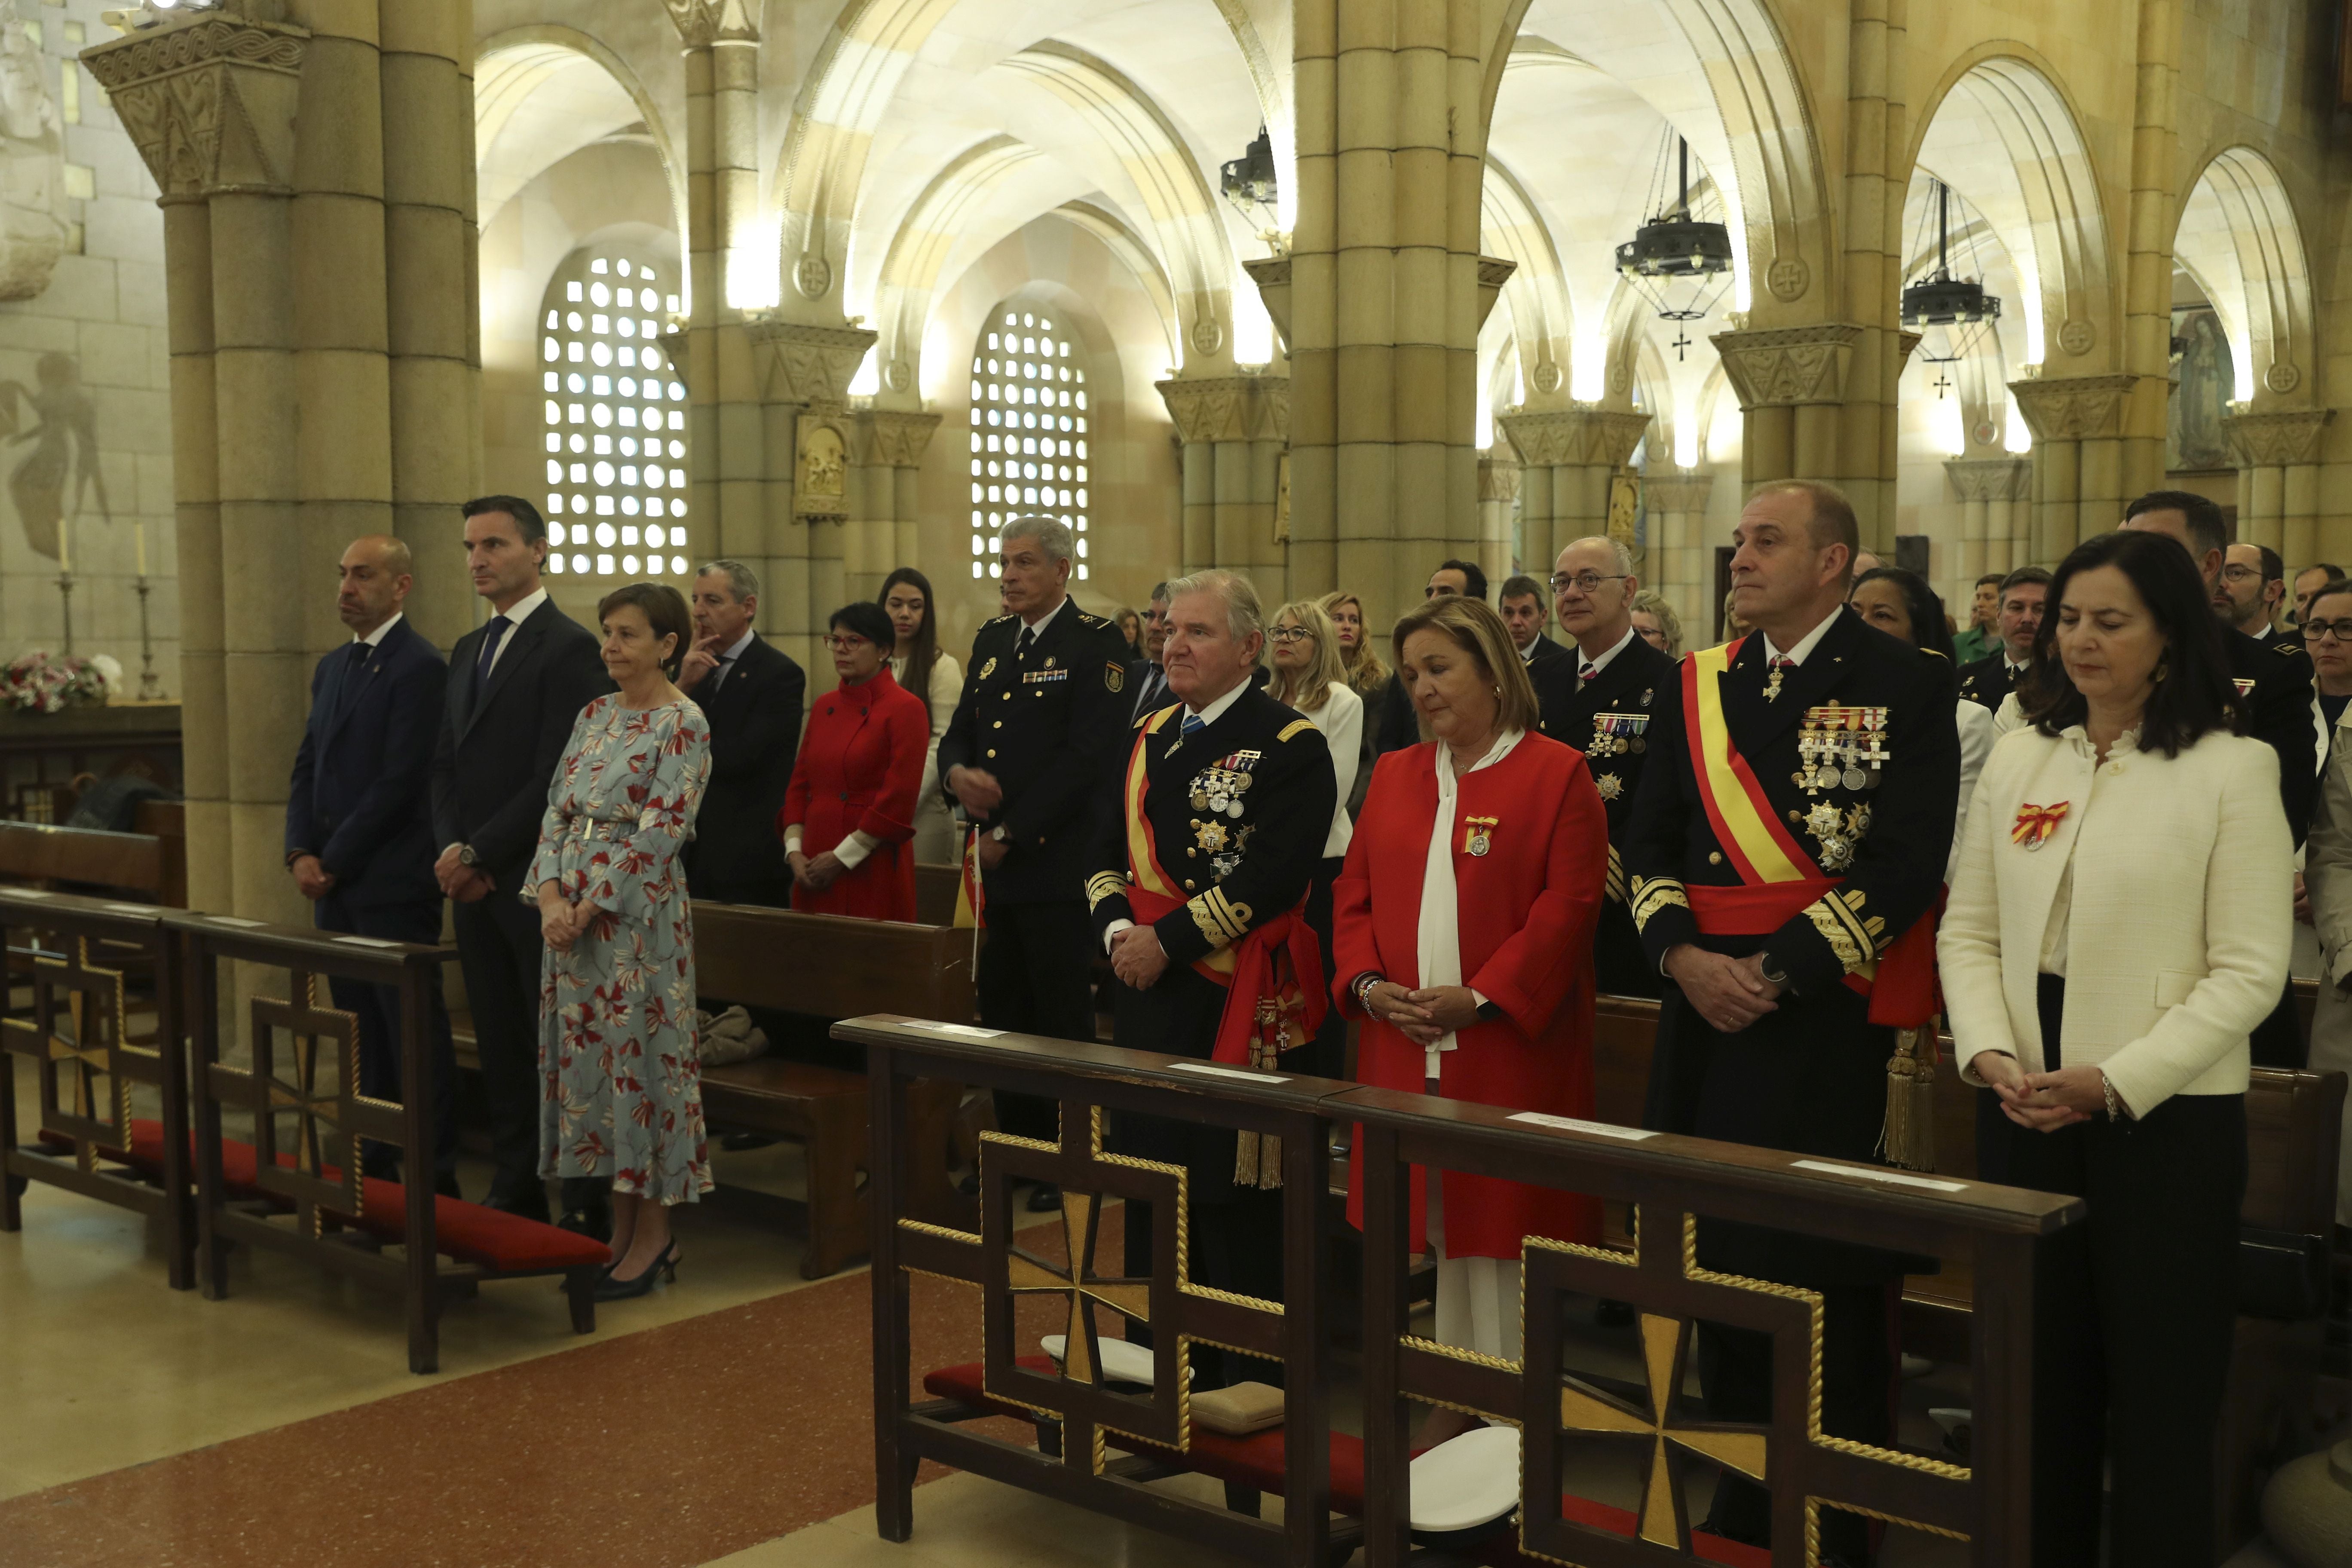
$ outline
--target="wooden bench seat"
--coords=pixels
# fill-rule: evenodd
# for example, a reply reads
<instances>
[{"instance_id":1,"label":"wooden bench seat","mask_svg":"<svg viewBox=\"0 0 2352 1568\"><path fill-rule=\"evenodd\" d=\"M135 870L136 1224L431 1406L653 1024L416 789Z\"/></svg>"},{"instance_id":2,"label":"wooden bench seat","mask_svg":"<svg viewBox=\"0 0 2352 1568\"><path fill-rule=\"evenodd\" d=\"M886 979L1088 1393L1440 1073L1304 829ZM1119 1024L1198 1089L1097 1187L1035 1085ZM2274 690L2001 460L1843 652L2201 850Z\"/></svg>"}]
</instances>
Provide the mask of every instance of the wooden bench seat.
<instances>
[{"instance_id":1,"label":"wooden bench seat","mask_svg":"<svg viewBox=\"0 0 2352 1568\"><path fill-rule=\"evenodd\" d=\"M164 833L119 833L0 820L0 880L46 888L63 883L104 889L168 907L184 907L186 900L185 836ZM172 825L170 815L157 811L145 818L161 828Z\"/></svg>"}]
</instances>

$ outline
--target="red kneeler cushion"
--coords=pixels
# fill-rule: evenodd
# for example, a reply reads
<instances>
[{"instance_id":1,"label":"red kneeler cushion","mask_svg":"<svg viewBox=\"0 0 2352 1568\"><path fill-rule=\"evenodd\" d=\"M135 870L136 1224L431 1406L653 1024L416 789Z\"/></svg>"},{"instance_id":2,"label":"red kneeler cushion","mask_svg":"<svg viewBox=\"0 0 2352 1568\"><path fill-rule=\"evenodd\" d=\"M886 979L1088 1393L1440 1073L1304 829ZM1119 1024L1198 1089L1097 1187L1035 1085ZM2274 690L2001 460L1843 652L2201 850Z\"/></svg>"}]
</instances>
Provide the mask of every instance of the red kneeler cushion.
<instances>
[{"instance_id":1,"label":"red kneeler cushion","mask_svg":"<svg viewBox=\"0 0 2352 1568\"><path fill-rule=\"evenodd\" d=\"M1280 1426L1240 1438L1214 1433L1194 1425L1189 1452L1182 1453L1119 1435L1115 1445L1129 1452L1148 1454L1203 1475L1281 1496L1285 1488L1284 1434ZM982 1364L970 1363L931 1371L923 1379L924 1389L935 1397L1027 1422L1036 1419L1034 1411L990 1397L984 1391ZM1357 1517L1364 1511L1363 1445L1360 1437L1336 1431L1329 1436L1331 1505L1335 1511ZM1562 1496L1563 1515L1573 1521L1632 1539L1639 1524L1635 1513L1570 1495ZM1693 1550L1701 1561L1725 1564L1728 1568L1771 1568L1769 1552L1694 1531ZM1502 1535L1472 1550L1475 1561L1499 1568L1534 1568L1538 1561L1520 1553L1512 1536ZM1050 1357L1038 1355L1017 1358L1017 1366L1051 1376L1058 1369Z\"/></svg>"},{"instance_id":2,"label":"red kneeler cushion","mask_svg":"<svg viewBox=\"0 0 2352 1568\"><path fill-rule=\"evenodd\" d=\"M558 1226L438 1194L435 1201L436 1249L458 1260L499 1272L548 1272L607 1264L612 1257L605 1244ZM372 1235L396 1242L405 1230L405 1195L404 1184L363 1177L361 1212L354 1223ZM223 1137L221 1150L224 1186L235 1196L279 1198L258 1186L257 1152L251 1144ZM134 1118L131 1151L100 1151L150 1172L161 1167L163 1134L159 1121ZM69 1142L45 1132L42 1140L51 1146L71 1147ZM339 1181L341 1173L331 1165L321 1172L325 1181ZM276 1163L290 1169L293 1156L280 1152Z\"/></svg>"}]
</instances>

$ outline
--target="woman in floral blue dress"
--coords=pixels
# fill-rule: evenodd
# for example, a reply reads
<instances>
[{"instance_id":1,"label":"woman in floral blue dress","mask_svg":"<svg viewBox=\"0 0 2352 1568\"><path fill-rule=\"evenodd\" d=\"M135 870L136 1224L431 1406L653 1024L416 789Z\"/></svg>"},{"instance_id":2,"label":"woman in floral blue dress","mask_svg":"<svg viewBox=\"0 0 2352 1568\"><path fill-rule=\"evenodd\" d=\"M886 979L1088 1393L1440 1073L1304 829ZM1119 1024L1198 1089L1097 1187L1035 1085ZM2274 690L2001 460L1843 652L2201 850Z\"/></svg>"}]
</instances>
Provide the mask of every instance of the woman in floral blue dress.
<instances>
[{"instance_id":1,"label":"woman in floral blue dress","mask_svg":"<svg viewBox=\"0 0 2352 1568\"><path fill-rule=\"evenodd\" d=\"M637 583L613 592L599 605L604 660L619 690L583 708L552 779L538 852L521 895L539 905L547 948L541 1001L541 1175L611 1180L614 1264L597 1296L602 1300L645 1295L677 1265L667 1206L695 1200L711 1186L699 1090L690 907L677 854L689 835L709 773L709 732L700 710L671 683L692 631L684 598L669 586Z\"/></svg>"}]
</instances>

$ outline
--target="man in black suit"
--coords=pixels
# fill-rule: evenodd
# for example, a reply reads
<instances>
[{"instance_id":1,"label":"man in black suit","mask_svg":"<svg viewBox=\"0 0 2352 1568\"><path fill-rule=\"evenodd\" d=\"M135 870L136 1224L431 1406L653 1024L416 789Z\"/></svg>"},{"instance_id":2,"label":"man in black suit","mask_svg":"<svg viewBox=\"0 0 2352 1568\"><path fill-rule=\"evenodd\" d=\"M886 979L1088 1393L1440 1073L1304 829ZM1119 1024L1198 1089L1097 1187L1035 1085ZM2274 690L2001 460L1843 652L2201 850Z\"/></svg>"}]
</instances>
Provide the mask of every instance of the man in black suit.
<instances>
[{"instance_id":1,"label":"man in black suit","mask_svg":"<svg viewBox=\"0 0 2352 1568\"><path fill-rule=\"evenodd\" d=\"M548 1215L540 1162L539 1002L544 953L538 910L520 899L554 772L583 706L612 687L600 658L598 636L563 615L540 583L547 547L544 522L529 500L489 495L464 505L465 538L474 590L491 604L491 618L458 639L453 653L433 766L432 811L435 839L443 847L433 868L443 891L457 903L454 917L489 1114L496 1169L486 1204L542 1221ZM567 1181L566 1221L593 1232L605 1205L602 1190Z\"/></svg>"},{"instance_id":2,"label":"man in black suit","mask_svg":"<svg viewBox=\"0 0 2352 1568\"><path fill-rule=\"evenodd\" d=\"M2300 847L2308 828L2316 785L2317 740L2313 715L2313 668L2299 637L2252 637L2235 626L2236 612L2222 575L2229 546L2227 523L2215 502L2193 492L2161 490L2144 495L2128 503L2124 527L2164 533L2187 548L2203 577L2217 616L2224 622L2223 640L2246 721L2244 732L2271 745L2278 752L2282 802L2294 843ZM2250 1042L2252 1065L2299 1069L2305 1065L2306 1043L2290 984L2273 1013L2252 1032Z\"/></svg>"},{"instance_id":3,"label":"man in black suit","mask_svg":"<svg viewBox=\"0 0 2352 1568\"><path fill-rule=\"evenodd\" d=\"M938 754L943 791L981 830L978 849L988 931L974 980L982 1022L994 1028L1081 1041L1095 1038L1086 889L1098 785L1121 752L1129 726L1127 647L1113 622L1081 612L1066 594L1075 563L1071 531L1055 519L1032 514L1009 521L1001 535L999 570L1004 615L985 624L974 638L971 670ZM1000 1127L1015 1135L1051 1141L1058 1129L1058 1107L1049 1100L1000 1093L995 1099ZM1041 1188L1028 1201L1033 1211L1059 1207L1059 1193Z\"/></svg>"},{"instance_id":4,"label":"man in black suit","mask_svg":"<svg viewBox=\"0 0 2352 1568\"><path fill-rule=\"evenodd\" d=\"M425 944L439 942L443 896L434 879L428 774L447 670L437 650L404 621L404 604L413 584L410 547L394 536L356 539L341 557L338 609L352 640L320 660L311 683L311 706L289 783L285 833L285 862L321 930ZM330 984L334 1005L358 1019L361 1093L394 1103L403 1100L399 988L334 979ZM425 1035L433 1056L436 1186L456 1196L455 1065L449 1020L436 967ZM365 1174L394 1180L399 1176L397 1147L370 1142L361 1156Z\"/></svg>"},{"instance_id":5,"label":"man in black suit","mask_svg":"<svg viewBox=\"0 0 2352 1568\"><path fill-rule=\"evenodd\" d=\"M1949 664L1871 627L1843 605L1859 532L1849 503L1829 486L1788 480L1761 488L1741 512L1731 566L1738 615L1756 629L1738 643L1690 655L1660 700L1625 855L1634 917L1646 953L1668 978L1653 1067L1651 1125L1670 1131L1864 1163L1875 1163L1885 1116L1894 1018L1924 1020L1932 1009L1930 933L1913 931L1940 893L1957 809L1959 756ZM1827 1435L1885 1445L1895 1359L1886 1335L1886 1289L1906 1272L1906 1259L1885 1252L1702 1217L1696 1240L1702 1268L1815 1289L1822 1295L1822 1426ZM1710 1420L1748 1423L1766 1417L1774 1398L1770 1341L1747 1331L1701 1325L1698 1364ZM1714 1495L1711 1531L1752 1544L1769 1544L1771 1500L1760 1485L1727 1473ZM1821 1522L1823 1562L1857 1568L1868 1561L1868 1521L1833 1510Z\"/></svg>"},{"instance_id":6,"label":"man in black suit","mask_svg":"<svg viewBox=\"0 0 2352 1568\"><path fill-rule=\"evenodd\" d=\"M1960 668L1958 689L1960 697L1998 711L2031 666L2033 646L2043 619L2051 573L2040 567L2027 566L2010 572L1999 584L1995 622L2001 645L1988 656Z\"/></svg>"},{"instance_id":7,"label":"man in black suit","mask_svg":"<svg viewBox=\"0 0 2352 1568\"><path fill-rule=\"evenodd\" d=\"M1129 680L1136 692L1129 717L1135 721L1172 700L1162 660L1168 636L1168 584L1164 582L1154 584L1142 622L1142 645L1146 658L1129 663Z\"/></svg>"},{"instance_id":8,"label":"man in black suit","mask_svg":"<svg viewBox=\"0 0 2352 1568\"><path fill-rule=\"evenodd\" d=\"M1497 607L1515 647L1539 692L1544 676L1550 668L1570 659L1567 648L1546 635L1551 605L1544 585L1532 576L1518 573L1507 579L1500 590Z\"/></svg>"},{"instance_id":9,"label":"man in black suit","mask_svg":"<svg viewBox=\"0 0 2352 1568\"><path fill-rule=\"evenodd\" d=\"M1378 750L1383 753L1417 744L1421 739L1419 722L1401 678L1388 684L1379 730ZM1486 600L1488 584L1483 569L1473 562L1449 558L1433 570L1424 587L1424 600L1449 594Z\"/></svg>"},{"instance_id":10,"label":"man in black suit","mask_svg":"<svg viewBox=\"0 0 2352 1568\"><path fill-rule=\"evenodd\" d=\"M723 558L703 564L695 577L691 602L698 637L683 663L677 684L702 710L709 730L710 775L685 859L689 889L695 899L782 908L789 905L793 879L783 858L777 820L794 766L803 720L806 680L801 667L759 635L755 626L761 585L756 575L740 562Z\"/></svg>"},{"instance_id":11,"label":"man in black suit","mask_svg":"<svg viewBox=\"0 0 2352 1568\"><path fill-rule=\"evenodd\" d=\"M1325 739L1317 727L1250 681L1263 646L1262 610L1245 578L1213 570L1173 584L1167 664L1176 701L1139 721L1122 749L1124 766L1105 774L1087 891L1097 949L1109 953L1116 976L1115 1043L1127 1048L1207 1059L1229 1026L1246 1030L1263 997L1240 994L1207 961L1236 951L1301 906L1336 805L1336 781ZM1235 1133L1170 1119L1120 1116L1114 1130L1117 1152L1188 1167L1190 1277L1203 1286L1279 1300L1283 1259L1280 1192L1235 1184ZM1154 1214L1130 1204L1124 1248L1127 1273L1151 1273ZM1202 1388L1265 1375L1262 1363L1223 1355L1222 1377L1198 1358ZM1140 763L1146 775L1130 812L1127 771Z\"/></svg>"},{"instance_id":12,"label":"man in black suit","mask_svg":"<svg viewBox=\"0 0 2352 1568\"><path fill-rule=\"evenodd\" d=\"M1603 994L1656 997L1663 988L1658 970L1644 955L1630 913L1622 855L1625 837L1649 751L1648 730L1659 700L1675 679L1675 661L1634 633L1632 604L1640 585L1628 548L1607 536L1594 536L1572 542L1559 552L1549 582L1559 623L1575 639L1576 651L1529 668L1540 704L1544 733L1584 752L1607 814L1610 846L1605 900L1596 930L1593 954L1597 987Z\"/></svg>"}]
</instances>

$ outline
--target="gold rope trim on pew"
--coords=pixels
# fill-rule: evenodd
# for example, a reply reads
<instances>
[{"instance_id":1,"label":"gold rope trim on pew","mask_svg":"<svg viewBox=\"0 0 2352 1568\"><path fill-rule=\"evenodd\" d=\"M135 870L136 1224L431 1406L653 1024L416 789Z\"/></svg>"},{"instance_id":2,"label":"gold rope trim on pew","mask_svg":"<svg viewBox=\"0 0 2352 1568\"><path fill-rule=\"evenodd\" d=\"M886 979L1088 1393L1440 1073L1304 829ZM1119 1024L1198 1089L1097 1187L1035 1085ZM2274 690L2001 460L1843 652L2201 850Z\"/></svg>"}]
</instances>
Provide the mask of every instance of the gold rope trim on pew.
<instances>
[{"instance_id":1,"label":"gold rope trim on pew","mask_svg":"<svg viewBox=\"0 0 2352 1568\"><path fill-rule=\"evenodd\" d=\"M1885 1522L1954 1540L1969 1541L1974 1539L1968 1533L1850 1503L1808 1495L1807 1507L1809 1516L1816 1516L1820 1507L1826 1506ZM1818 1532L1818 1522L1810 1527L1809 1532Z\"/></svg>"}]
</instances>

